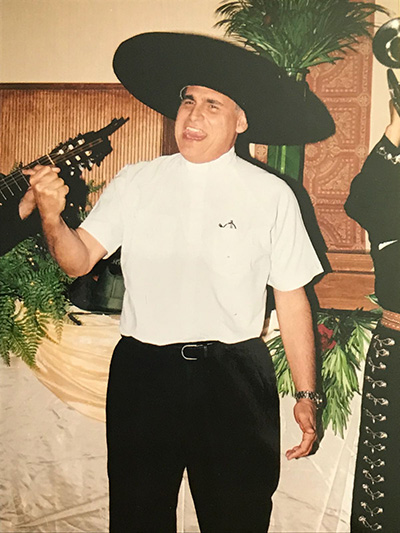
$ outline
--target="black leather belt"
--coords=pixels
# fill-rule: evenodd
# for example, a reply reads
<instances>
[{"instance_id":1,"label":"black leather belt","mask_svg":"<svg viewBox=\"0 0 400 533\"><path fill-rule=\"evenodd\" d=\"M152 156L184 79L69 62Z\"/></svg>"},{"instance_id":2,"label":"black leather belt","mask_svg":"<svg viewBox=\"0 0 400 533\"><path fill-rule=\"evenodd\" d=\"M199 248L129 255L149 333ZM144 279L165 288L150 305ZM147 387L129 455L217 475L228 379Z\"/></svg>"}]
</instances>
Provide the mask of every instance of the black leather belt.
<instances>
[{"instance_id":1,"label":"black leather belt","mask_svg":"<svg viewBox=\"0 0 400 533\"><path fill-rule=\"evenodd\" d=\"M122 336L127 342L140 345L142 349L154 354L163 354L179 355L187 361L194 361L205 358L212 353L221 352L228 346L218 341L197 341L182 343L178 343L163 345L155 345L147 343L144 343L133 337Z\"/></svg>"},{"instance_id":2,"label":"black leather belt","mask_svg":"<svg viewBox=\"0 0 400 533\"><path fill-rule=\"evenodd\" d=\"M170 355L179 356L188 361L194 361L207 358L207 356L218 356L223 355L226 351L239 350L243 350L245 345L256 342L261 342L261 338L253 338L231 344L227 344L220 341L195 341L162 345L157 345L143 342L133 337L123 335L122 338L127 342L139 345L144 352L156 355Z\"/></svg>"}]
</instances>

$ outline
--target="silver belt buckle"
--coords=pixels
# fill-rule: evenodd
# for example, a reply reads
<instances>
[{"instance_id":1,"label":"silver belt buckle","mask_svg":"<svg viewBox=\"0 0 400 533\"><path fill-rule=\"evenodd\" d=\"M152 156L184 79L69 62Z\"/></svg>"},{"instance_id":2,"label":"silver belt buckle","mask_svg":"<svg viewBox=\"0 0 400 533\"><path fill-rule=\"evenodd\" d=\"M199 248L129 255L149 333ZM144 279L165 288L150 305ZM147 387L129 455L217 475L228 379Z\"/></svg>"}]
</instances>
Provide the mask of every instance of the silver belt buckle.
<instances>
[{"instance_id":1,"label":"silver belt buckle","mask_svg":"<svg viewBox=\"0 0 400 533\"><path fill-rule=\"evenodd\" d=\"M186 348L197 347L205 347L203 346L205 345L192 343L193 344L185 344L181 349L181 356L186 360L190 361L194 361L198 360L198 357L189 357L185 355L185 350Z\"/></svg>"}]
</instances>

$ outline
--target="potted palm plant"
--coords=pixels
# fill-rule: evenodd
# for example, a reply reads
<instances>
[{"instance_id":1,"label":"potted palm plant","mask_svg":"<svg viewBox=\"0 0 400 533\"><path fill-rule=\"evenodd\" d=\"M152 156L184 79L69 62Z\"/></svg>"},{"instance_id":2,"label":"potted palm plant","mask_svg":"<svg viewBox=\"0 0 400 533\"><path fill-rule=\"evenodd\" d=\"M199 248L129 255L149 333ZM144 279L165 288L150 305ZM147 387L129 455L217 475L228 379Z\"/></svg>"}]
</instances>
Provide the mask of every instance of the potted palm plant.
<instances>
[{"instance_id":1,"label":"potted palm plant","mask_svg":"<svg viewBox=\"0 0 400 533\"><path fill-rule=\"evenodd\" d=\"M310 68L323 63L333 63L344 58L347 51L352 50L362 37L371 37L371 31L373 27L372 16L375 12L388 13L385 7L375 3L346 0L231 0L222 2L215 12L220 19L215 26L225 28L226 35L232 37L256 53L267 57L285 70L289 76L293 76L301 83L306 83L305 79ZM301 181L304 153L304 147L268 146L268 163L281 172Z\"/></svg>"}]
</instances>

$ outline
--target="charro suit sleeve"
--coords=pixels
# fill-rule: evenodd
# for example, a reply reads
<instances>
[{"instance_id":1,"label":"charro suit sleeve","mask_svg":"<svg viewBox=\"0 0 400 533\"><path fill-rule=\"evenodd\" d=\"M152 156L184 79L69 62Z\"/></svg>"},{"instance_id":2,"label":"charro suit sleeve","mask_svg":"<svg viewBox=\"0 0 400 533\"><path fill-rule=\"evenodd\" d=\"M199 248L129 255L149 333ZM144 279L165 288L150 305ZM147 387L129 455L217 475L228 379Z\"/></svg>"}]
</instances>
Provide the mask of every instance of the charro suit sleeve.
<instances>
[{"instance_id":1,"label":"charro suit sleeve","mask_svg":"<svg viewBox=\"0 0 400 533\"><path fill-rule=\"evenodd\" d=\"M378 242L400 239L400 149L391 143L384 135L377 145L372 150L365 162L360 173L355 177L351 185L349 196L344 206L346 213L368 231L371 241Z\"/></svg>"}]
</instances>

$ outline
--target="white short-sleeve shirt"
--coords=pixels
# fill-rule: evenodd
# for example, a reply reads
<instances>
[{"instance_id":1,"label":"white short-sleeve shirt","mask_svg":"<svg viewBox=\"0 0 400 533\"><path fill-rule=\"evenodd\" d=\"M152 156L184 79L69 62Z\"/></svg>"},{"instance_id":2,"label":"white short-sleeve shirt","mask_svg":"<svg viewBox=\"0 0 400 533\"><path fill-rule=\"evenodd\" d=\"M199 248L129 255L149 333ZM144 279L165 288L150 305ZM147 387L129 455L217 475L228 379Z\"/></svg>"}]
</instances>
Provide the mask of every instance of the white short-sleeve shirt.
<instances>
[{"instance_id":1,"label":"white short-sleeve shirt","mask_svg":"<svg viewBox=\"0 0 400 533\"><path fill-rule=\"evenodd\" d=\"M260 336L264 321L267 284L286 292L303 286L323 270L305 229L296 199L287 184L277 177L239 158L232 149L217 160L201 164L190 163L179 154L160 157L152 161L125 166L109 185L92 211L81 226L99 241L110 255L121 245L121 264L126 287L120 325L121 333L155 345L206 340L215 340L232 343Z\"/></svg>"}]
</instances>

